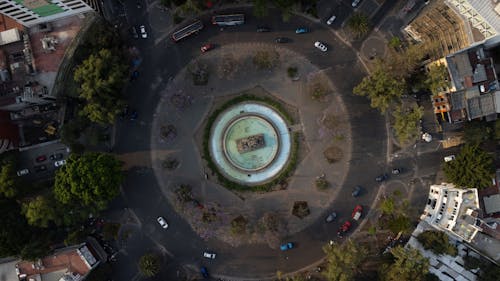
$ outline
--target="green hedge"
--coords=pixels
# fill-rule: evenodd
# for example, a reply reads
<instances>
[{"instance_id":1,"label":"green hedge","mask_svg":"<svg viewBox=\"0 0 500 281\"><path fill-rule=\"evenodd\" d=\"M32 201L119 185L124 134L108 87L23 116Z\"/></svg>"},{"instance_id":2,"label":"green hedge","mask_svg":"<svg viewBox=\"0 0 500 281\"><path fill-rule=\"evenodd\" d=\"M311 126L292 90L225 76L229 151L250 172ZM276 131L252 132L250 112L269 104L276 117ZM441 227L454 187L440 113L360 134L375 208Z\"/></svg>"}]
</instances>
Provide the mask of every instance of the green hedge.
<instances>
[{"instance_id":1,"label":"green hedge","mask_svg":"<svg viewBox=\"0 0 500 281\"><path fill-rule=\"evenodd\" d=\"M251 186L244 185L230 180L222 174L210 156L209 143L211 129L213 124L219 115L221 113L233 105L246 101L255 101L263 103L276 109L289 123L293 124L293 119L289 113L284 108L281 103L273 99L266 97L259 97L254 95L244 94L228 101L221 106L208 117L203 136L203 158L207 163L208 168L217 175L217 180L225 187L229 189L243 191L270 191L273 186L281 182L292 174L296 167L298 158L299 140L299 133L293 133L292 145L290 158L286 167L277 177L270 182L261 185Z\"/></svg>"}]
</instances>

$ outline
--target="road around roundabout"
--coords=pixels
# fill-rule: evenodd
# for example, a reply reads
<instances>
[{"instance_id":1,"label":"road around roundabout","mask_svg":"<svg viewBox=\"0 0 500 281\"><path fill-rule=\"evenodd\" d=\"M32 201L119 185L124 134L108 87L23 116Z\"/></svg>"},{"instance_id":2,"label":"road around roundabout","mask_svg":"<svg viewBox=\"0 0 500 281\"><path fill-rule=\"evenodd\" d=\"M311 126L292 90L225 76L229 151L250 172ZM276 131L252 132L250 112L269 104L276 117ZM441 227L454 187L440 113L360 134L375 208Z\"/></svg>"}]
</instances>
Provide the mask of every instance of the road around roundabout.
<instances>
[{"instance_id":1,"label":"road around roundabout","mask_svg":"<svg viewBox=\"0 0 500 281\"><path fill-rule=\"evenodd\" d=\"M201 240L182 217L177 214L162 191L162 183L158 183L151 163L154 159L150 136L160 136L155 131L155 120L165 112L157 111L157 107L162 101L166 90L180 71L194 58L200 56L199 47L210 41L222 46L238 43L256 47L261 41L272 45L275 38L280 36L292 38L294 42L280 46L307 58L310 63L328 75L342 99L349 117L352 141L352 152L348 170L342 186L337 188L336 199L324 212L334 209L347 219L355 203L369 208L376 195L379 187L374 180L375 176L386 169L386 134L383 115L370 108L368 99L352 95L352 89L365 75L354 51L341 43L325 25L314 23L297 16L291 18L290 22L284 24L279 16L258 20L250 16L253 12L248 8L233 10L246 13L247 21L245 25L222 30L208 25L197 35L178 43L167 41L157 44L141 41L139 46L143 59L140 79L129 86L126 94L130 105L139 112L139 120L117 124L115 152L133 158L144 157L144 161L129 170L123 188L123 195L129 209L133 211L138 219L141 232L169 257L167 261L175 260L175 264L197 271L200 265L207 265L212 275L229 280L261 280L274 276L278 270L282 272L294 272L321 259L323 255L321 248L327 241L335 237L336 231L341 221L331 224L324 224L323 213L316 214L317 220L287 239L297 243L298 248L284 253L261 244L232 247L215 239ZM180 138L191 136L196 125L190 117L197 107L203 108L204 98L211 97L208 92L206 97L194 97L194 104L185 112L167 112L183 126L178 127ZM191 143L177 143L169 147L165 146L162 151L167 153L186 152L197 158ZM194 169L188 179L192 185L201 185L205 182L204 171ZM155 219L159 214L167 218L171 227L165 231L157 226ZM203 260L202 253L206 248L218 252L217 260ZM329 51L325 54L314 48L313 43L318 40L328 43ZM352 198L351 193L355 185L362 185L365 191L359 199ZM264 24L272 28L272 33L255 33L257 24ZM313 32L295 36L294 29L300 26L308 26ZM208 24L208 15L202 20ZM171 180L175 181L175 175L170 175ZM273 10L269 15L276 15ZM183 165L189 165L187 160Z\"/></svg>"}]
</instances>

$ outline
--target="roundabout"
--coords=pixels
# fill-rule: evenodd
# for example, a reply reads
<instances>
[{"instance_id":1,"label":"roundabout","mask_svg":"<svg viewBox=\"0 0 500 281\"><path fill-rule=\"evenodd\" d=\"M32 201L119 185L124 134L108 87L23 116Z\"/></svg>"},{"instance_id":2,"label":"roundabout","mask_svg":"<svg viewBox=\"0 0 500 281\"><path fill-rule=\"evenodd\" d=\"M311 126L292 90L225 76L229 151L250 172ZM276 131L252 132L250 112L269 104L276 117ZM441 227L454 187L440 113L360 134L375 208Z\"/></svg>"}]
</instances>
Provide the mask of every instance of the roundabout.
<instances>
[{"instance_id":1,"label":"roundabout","mask_svg":"<svg viewBox=\"0 0 500 281\"><path fill-rule=\"evenodd\" d=\"M151 247L158 247L180 266L196 272L200 265L207 265L213 276L231 280L264 280L275 276L277 271L294 272L315 263L323 257L322 246L332 239L336 230L344 220L349 218L353 205L360 204L369 209L377 191L373 178L382 171L385 160L385 134L382 116L370 108L366 99L352 95L352 89L364 75L354 51L339 42L325 27L294 16L288 24L269 18L274 34L255 34L256 20L249 18L248 24L225 32L209 28L187 41L155 47L150 51L144 47L143 78L128 89L129 102L136 105L142 119L133 124L120 124L117 129L115 150L119 153L136 155L139 151L148 151L144 161L130 170L123 188L123 196L137 217L143 237L151 241ZM289 174L282 183L273 183L268 192L249 192L224 186L209 166L203 151L204 132L212 112L230 99L247 94L273 99L283 106L292 117L292 122L272 106L249 101L236 104L220 112L210 128L209 152L217 170L232 181L250 188L275 181L283 171ZM251 63L256 51L279 52L279 64L271 70L260 70ZM285 46L269 44L278 33L293 37L295 26L307 26L314 31ZM210 72L208 85L194 86L188 68L194 62L206 65ZM330 92L320 100L311 99L311 89L317 81L326 81ZM229 57L237 61L238 69L229 76L219 75L220 64ZM310 214L302 219L294 216L291 211L296 201L307 201ZM279 221L279 230L275 233L260 228L268 214L275 214ZM342 150L343 158L331 164L325 159L324 151L331 146ZM170 102L173 95L187 95L194 100L187 108L179 108ZM171 124L175 125L176 137L167 143L160 135L161 128ZM332 52L320 53L311 46L317 37L324 38ZM178 197L180 185L190 187L191 202L179 202ZM198 48L206 42L217 42L221 47L200 56ZM323 173L330 185L327 190L319 190L314 185L315 179ZM245 232L235 234L231 223L241 217L245 218ZM180 162L174 171L163 169L162 163L168 156ZM168 231L159 230L154 219L161 214L170 224ZM298 246L285 254L278 249L282 241L292 241ZM360 184L367 191L358 199L351 198L352 187ZM298 67L300 79L293 82L287 75L288 67ZM338 220L330 224L324 224L324 216L333 210L338 213ZM201 254L205 248L217 253L217 260L206 261ZM297 156L292 155L295 134L300 141ZM295 168L287 172L288 164L294 160ZM137 251L146 247L136 242ZM198 202L203 208L194 206L192 202ZM325 120L330 120L333 125L327 125ZM129 275L120 280L130 280Z\"/></svg>"}]
</instances>

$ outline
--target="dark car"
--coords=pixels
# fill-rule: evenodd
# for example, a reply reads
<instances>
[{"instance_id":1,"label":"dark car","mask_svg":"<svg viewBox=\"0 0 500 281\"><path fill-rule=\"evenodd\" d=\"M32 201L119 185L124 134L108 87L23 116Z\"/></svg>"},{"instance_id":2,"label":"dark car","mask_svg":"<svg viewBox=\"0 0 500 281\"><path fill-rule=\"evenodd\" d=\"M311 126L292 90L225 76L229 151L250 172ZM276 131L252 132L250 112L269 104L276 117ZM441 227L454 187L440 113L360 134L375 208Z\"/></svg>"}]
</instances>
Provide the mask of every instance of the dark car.
<instances>
[{"instance_id":1,"label":"dark car","mask_svg":"<svg viewBox=\"0 0 500 281\"><path fill-rule=\"evenodd\" d=\"M41 155L36 158L36 162L44 162L46 159L47 161L47 159L46 155Z\"/></svg>"},{"instance_id":2,"label":"dark car","mask_svg":"<svg viewBox=\"0 0 500 281\"><path fill-rule=\"evenodd\" d=\"M131 114L130 116L130 120L133 121L137 119L138 118L138 114L137 111L134 110Z\"/></svg>"},{"instance_id":3,"label":"dark car","mask_svg":"<svg viewBox=\"0 0 500 281\"><path fill-rule=\"evenodd\" d=\"M265 26L258 26L257 28L257 32L270 32L271 30L269 27Z\"/></svg>"},{"instance_id":4,"label":"dark car","mask_svg":"<svg viewBox=\"0 0 500 281\"><path fill-rule=\"evenodd\" d=\"M386 180L387 180L388 176L385 172L384 174L382 174L378 176L375 178L376 182L382 182Z\"/></svg>"},{"instance_id":5,"label":"dark car","mask_svg":"<svg viewBox=\"0 0 500 281\"><path fill-rule=\"evenodd\" d=\"M44 165L37 165L39 166L34 166L35 171L38 172L42 172L46 170L46 166Z\"/></svg>"},{"instance_id":6,"label":"dark car","mask_svg":"<svg viewBox=\"0 0 500 281\"><path fill-rule=\"evenodd\" d=\"M360 195L362 187L361 189L361 186L356 186L353 191L352 194L353 197L358 197Z\"/></svg>"},{"instance_id":7,"label":"dark car","mask_svg":"<svg viewBox=\"0 0 500 281\"><path fill-rule=\"evenodd\" d=\"M401 173L401 168L396 168L392 169L392 174L396 175Z\"/></svg>"},{"instance_id":8,"label":"dark car","mask_svg":"<svg viewBox=\"0 0 500 281\"><path fill-rule=\"evenodd\" d=\"M139 71L135 70L136 71L133 71L130 77L130 81L132 81L137 80L137 79L139 76Z\"/></svg>"},{"instance_id":9,"label":"dark car","mask_svg":"<svg viewBox=\"0 0 500 281\"><path fill-rule=\"evenodd\" d=\"M58 153L50 155L50 160L59 160L63 158L63 154L61 153Z\"/></svg>"},{"instance_id":10,"label":"dark car","mask_svg":"<svg viewBox=\"0 0 500 281\"><path fill-rule=\"evenodd\" d=\"M203 277L205 278L209 278L209 274L207 268L203 266L204 267L201 267L200 271Z\"/></svg>"},{"instance_id":11,"label":"dark car","mask_svg":"<svg viewBox=\"0 0 500 281\"><path fill-rule=\"evenodd\" d=\"M286 43L290 42L290 39L285 37L279 37L275 39L275 42L278 43Z\"/></svg>"},{"instance_id":12,"label":"dark car","mask_svg":"<svg viewBox=\"0 0 500 281\"><path fill-rule=\"evenodd\" d=\"M329 214L325 219L326 222L329 223L334 221L337 216L336 212L333 212Z\"/></svg>"}]
</instances>

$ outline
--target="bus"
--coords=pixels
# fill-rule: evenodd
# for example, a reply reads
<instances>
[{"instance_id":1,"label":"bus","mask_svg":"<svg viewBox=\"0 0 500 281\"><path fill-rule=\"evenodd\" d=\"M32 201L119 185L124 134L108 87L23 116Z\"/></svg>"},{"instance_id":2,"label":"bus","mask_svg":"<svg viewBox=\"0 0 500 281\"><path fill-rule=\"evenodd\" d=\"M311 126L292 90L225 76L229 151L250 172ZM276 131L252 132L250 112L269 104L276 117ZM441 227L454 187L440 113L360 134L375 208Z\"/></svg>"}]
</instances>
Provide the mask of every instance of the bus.
<instances>
[{"instance_id":1,"label":"bus","mask_svg":"<svg viewBox=\"0 0 500 281\"><path fill-rule=\"evenodd\" d=\"M199 20L196 20L196 21L176 31L172 34L172 40L176 42L194 33L196 33L200 31L204 27L203 23Z\"/></svg>"},{"instance_id":2,"label":"bus","mask_svg":"<svg viewBox=\"0 0 500 281\"><path fill-rule=\"evenodd\" d=\"M245 20L244 18L244 14L233 14L229 15L216 15L212 17L212 24L222 26L231 26L244 24Z\"/></svg>"}]
</instances>

